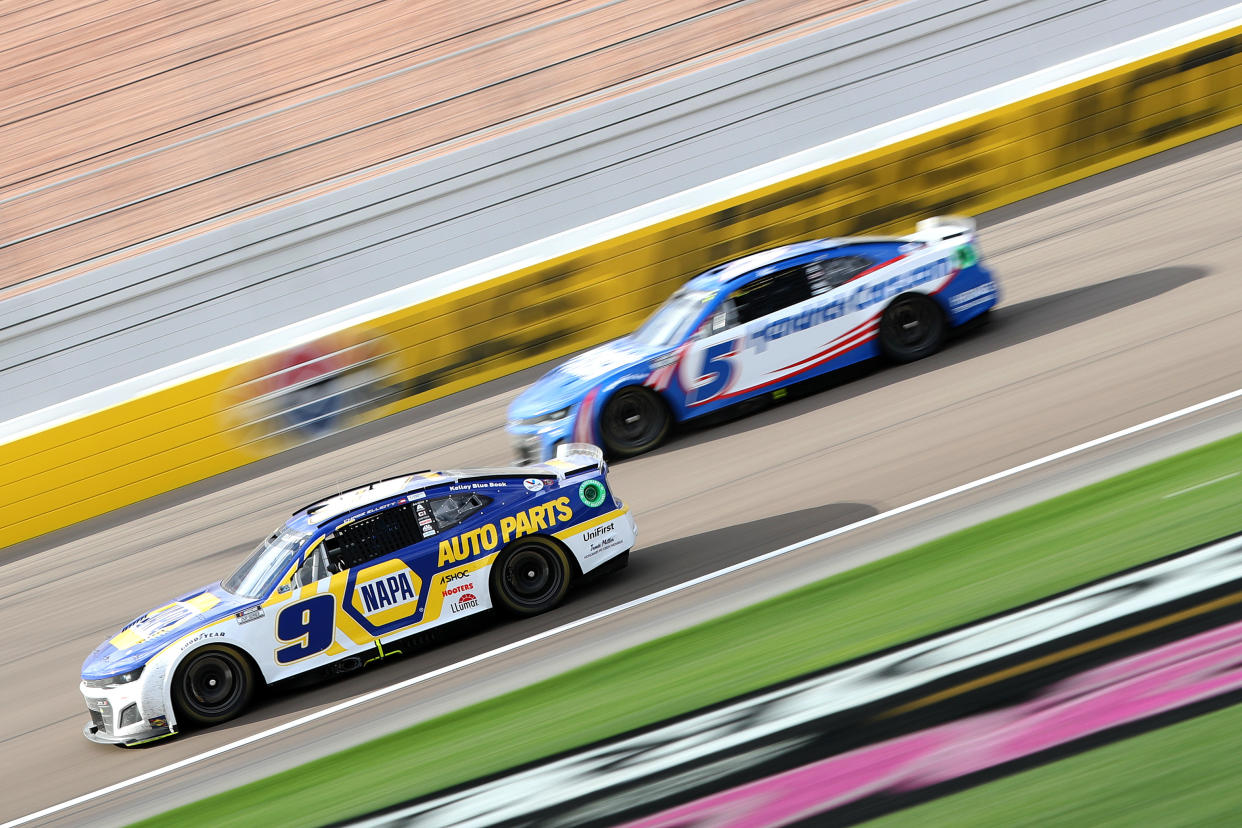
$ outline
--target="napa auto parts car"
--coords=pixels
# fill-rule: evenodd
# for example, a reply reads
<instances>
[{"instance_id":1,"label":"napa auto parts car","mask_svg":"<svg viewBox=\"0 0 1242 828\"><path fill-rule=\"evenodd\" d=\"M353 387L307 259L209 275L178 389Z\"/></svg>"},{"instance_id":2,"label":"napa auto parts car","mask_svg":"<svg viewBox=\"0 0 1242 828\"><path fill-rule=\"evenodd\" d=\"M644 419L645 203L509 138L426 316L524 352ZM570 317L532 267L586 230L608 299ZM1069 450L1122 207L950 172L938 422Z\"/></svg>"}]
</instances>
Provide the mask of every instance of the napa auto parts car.
<instances>
[{"instance_id":1,"label":"napa auto parts car","mask_svg":"<svg viewBox=\"0 0 1242 828\"><path fill-rule=\"evenodd\" d=\"M131 745L169 736L187 724L210 725L238 715L260 686L310 671L343 672L393 653L394 643L445 623L494 608L511 615L532 615L557 605L574 579L624 567L637 532L628 510L609 488L602 453L596 446L567 445L548 463L527 468L413 473L373 483L321 500L302 509L262 543L230 576L143 614L94 651L83 664L81 688L91 717L84 734L94 741Z\"/></svg>"},{"instance_id":2,"label":"napa auto parts car","mask_svg":"<svg viewBox=\"0 0 1242 828\"><path fill-rule=\"evenodd\" d=\"M936 352L949 330L980 317L998 302L998 287L980 260L972 218L938 217L920 222L911 236L820 239L767 250L713 268L687 282L633 334L581 354L546 374L511 404L507 425L520 463L552 457L558 444L573 441L601 444L614 456L630 456L656 447L674 422L689 420L877 355L905 363Z\"/></svg>"}]
</instances>

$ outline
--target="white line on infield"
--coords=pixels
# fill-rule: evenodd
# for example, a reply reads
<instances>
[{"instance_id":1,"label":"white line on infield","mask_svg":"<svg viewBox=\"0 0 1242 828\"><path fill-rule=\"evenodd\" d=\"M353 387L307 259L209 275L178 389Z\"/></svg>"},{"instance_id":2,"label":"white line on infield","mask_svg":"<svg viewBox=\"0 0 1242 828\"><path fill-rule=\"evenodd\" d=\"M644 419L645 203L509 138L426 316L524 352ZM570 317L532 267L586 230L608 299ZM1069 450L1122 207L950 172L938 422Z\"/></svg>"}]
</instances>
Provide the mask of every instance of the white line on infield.
<instances>
[{"instance_id":1,"label":"white line on infield","mask_svg":"<svg viewBox=\"0 0 1242 828\"><path fill-rule=\"evenodd\" d=\"M1118 431L946 490L836 529L831 530L649 594L446 666L361 695L238 740L79 796L5 823L0 828L13 828L190 766L382 697L590 624L637 607L809 546L921 508L1158 426L1242 397L1242 388Z\"/></svg>"},{"instance_id":2,"label":"white line on infield","mask_svg":"<svg viewBox=\"0 0 1242 828\"><path fill-rule=\"evenodd\" d=\"M1235 472L1220 477L1184 488L1162 496L1162 499L1167 499L1199 489L1238 476L1240 472Z\"/></svg>"}]
</instances>

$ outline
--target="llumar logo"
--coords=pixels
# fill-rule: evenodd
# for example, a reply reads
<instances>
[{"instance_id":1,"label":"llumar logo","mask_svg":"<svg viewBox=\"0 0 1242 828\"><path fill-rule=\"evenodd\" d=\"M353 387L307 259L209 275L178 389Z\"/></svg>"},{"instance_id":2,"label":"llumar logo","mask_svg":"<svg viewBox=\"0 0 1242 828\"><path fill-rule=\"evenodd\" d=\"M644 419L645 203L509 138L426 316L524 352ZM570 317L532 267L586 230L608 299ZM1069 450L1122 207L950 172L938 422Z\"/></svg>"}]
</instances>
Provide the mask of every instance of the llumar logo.
<instances>
[{"instance_id":1,"label":"llumar logo","mask_svg":"<svg viewBox=\"0 0 1242 828\"><path fill-rule=\"evenodd\" d=\"M502 518L498 524L487 524L440 542L438 553L438 565L442 567L492 550L512 539L552 528L573 518L573 513L568 496L533 506L514 515Z\"/></svg>"},{"instance_id":2,"label":"llumar logo","mask_svg":"<svg viewBox=\"0 0 1242 828\"><path fill-rule=\"evenodd\" d=\"M478 607L478 600L474 594L468 592L461 595L456 604L450 605L451 612L455 613Z\"/></svg>"}]
</instances>

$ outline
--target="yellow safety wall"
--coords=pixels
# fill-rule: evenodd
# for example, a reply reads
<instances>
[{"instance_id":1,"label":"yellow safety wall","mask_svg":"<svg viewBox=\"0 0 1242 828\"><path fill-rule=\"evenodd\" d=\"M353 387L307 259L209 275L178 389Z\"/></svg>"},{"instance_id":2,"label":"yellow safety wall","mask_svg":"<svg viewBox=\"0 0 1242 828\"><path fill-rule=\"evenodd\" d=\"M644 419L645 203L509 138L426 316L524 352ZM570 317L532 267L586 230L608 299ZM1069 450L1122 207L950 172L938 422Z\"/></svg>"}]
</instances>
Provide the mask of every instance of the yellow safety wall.
<instances>
[{"instance_id":1,"label":"yellow safety wall","mask_svg":"<svg viewBox=\"0 0 1242 828\"><path fill-rule=\"evenodd\" d=\"M917 219L947 212L976 214L1242 123L1242 31L1240 27L773 185L419 305L397 309L356 333L390 352L384 363L390 398L353 420L371 419L413 406L628 332L687 277L737 255L798 239L869 232L909 232ZM267 438L238 423L236 385L246 366L185 382L4 444L0 449L0 501L4 517L0 546L10 545L239 466L287 447L293 438Z\"/></svg>"}]
</instances>

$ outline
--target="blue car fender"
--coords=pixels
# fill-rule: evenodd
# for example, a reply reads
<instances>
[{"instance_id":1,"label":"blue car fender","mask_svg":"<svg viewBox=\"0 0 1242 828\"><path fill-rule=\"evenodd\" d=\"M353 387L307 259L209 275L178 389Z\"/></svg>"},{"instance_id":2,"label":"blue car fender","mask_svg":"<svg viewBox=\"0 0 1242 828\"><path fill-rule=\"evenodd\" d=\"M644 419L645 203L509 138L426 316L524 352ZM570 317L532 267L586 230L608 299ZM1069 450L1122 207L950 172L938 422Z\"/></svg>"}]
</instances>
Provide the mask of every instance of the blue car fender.
<instances>
[{"instance_id":1,"label":"blue car fender","mask_svg":"<svg viewBox=\"0 0 1242 828\"><path fill-rule=\"evenodd\" d=\"M662 388L653 386L650 379L666 369L648 367L639 371L630 370L605 378L589 390L580 404L575 419L573 434L574 441L602 445L602 438L599 427L600 417L607 403L618 390L627 387L644 387L656 393L668 408L672 418L677 419L677 407L669 389L679 388L674 381ZM676 372L678 365L674 362L666 367ZM653 362L660 362L658 358Z\"/></svg>"}]
</instances>

